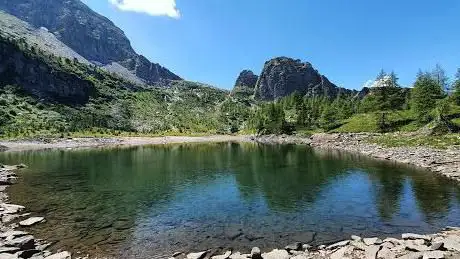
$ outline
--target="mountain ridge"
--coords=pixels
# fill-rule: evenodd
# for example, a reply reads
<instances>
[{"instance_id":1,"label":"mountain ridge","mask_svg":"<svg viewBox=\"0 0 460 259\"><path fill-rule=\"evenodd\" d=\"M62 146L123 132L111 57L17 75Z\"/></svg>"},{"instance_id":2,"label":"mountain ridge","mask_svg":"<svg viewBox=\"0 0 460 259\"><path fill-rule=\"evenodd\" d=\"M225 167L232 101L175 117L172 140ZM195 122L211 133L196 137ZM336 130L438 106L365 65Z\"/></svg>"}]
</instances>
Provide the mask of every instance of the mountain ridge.
<instances>
[{"instance_id":1,"label":"mountain ridge","mask_svg":"<svg viewBox=\"0 0 460 259\"><path fill-rule=\"evenodd\" d=\"M112 21L92 10L79 0L18 0L14 1L6 0L0 0L0 8L10 14L15 16L24 21L29 23L37 28L44 27L57 37L61 41L86 59L92 63L105 68L109 71L117 73L126 76L130 73L141 81L146 84L154 84L163 79L168 80L182 80L182 78L157 63L150 62L148 59L134 51L129 40L121 29L115 25ZM118 71L118 67L114 62L127 69L127 71Z\"/></svg>"}]
</instances>

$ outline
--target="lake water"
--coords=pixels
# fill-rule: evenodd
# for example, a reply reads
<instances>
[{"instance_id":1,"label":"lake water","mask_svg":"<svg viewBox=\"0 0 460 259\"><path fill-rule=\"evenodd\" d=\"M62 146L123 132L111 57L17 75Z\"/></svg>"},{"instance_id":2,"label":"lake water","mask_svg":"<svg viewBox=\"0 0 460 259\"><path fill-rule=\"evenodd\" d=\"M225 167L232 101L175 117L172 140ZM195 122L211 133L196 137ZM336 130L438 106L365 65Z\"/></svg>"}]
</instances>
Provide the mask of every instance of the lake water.
<instances>
[{"instance_id":1,"label":"lake water","mask_svg":"<svg viewBox=\"0 0 460 259\"><path fill-rule=\"evenodd\" d=\"M460 225L460 189L458 185L432 173L393 163L372 160L365 157L332 151L319 151L303 146L275 145L260 145L249 143L216 143L158 146L112 149L86 149L71 151L35 151L16 153L0 153L0 163L10 164L25 163L30 167L23 172L20 183L11 187L9 191L12 202L24 205L35 215L46 216L47 222L31 229L37 237L55 242L53 249L66 249L99 255L118 256L122 258L154 258L169 257L175 251L196 251L212 248L232 248L248 253L253 246L260 246L263 251L298 241L316 244L336 241L354 234L369 236L390 236L408 232L435 232L448 225Z\"/></svg>"}]
</instances>

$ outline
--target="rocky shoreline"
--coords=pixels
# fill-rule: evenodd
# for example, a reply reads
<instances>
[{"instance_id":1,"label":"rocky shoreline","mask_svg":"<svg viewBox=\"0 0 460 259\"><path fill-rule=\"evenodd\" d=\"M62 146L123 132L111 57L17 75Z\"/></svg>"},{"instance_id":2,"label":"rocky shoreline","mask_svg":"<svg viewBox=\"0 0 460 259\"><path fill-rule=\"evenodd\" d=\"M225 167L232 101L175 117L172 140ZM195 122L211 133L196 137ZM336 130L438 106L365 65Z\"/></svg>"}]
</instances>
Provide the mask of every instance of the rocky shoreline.
<instances>
[{"instance_id":1,"label":"rocky shoreline","mask_svg":"<svg viewBox=\"0 0 460 259\"><path fill-rule=\"evenodd\" d=\"M384 147L368 142L369 138L379 135L380 134L360 133L342 133L338 134L315 134L310 137L306 137L282 135L273 135L250 137L253 141L266 144L302 144L309 145L315 148L343 151L365 155L376 159L393 161L406 164L412 165L429 170L449 178L453 180L460 181L460 147L451 147L447 149L437 149L425 146L409 147Z\"/></svg>"},{"instance_id":2,"label":"rocky shoreline","mask_svg":"<svg viewBox=\"0 0 460 259\"><path fill-rule=\"evenodd\" d=\"M25 167L24 165L10 166L0 165L0 215L1 219L0 226L0 259L15 259L20 258L43 259L71 259L71 254L65 250L54 254L47 250L51 244L43 240L37 239L27 232L27 229L34 225L45 222L45 218L38 216L33 216L28 213L23 213L24 206L12 204L8 204L8 197L6 190L9 186L17 182L17 171Z\"/></svg>"},{"instance_id":3,"label":"rocky shoreline","mask_svg":"<svg viewBox=\"0 0 460 259\"><path fill-rule=\"evenodd\" d=\"M401 239L391 238L381 239L376 237L366 238L362 238L358 236L351 236L349 240L344 240L336 243L314 247L300 242L286 246L284 249L275 249L269 252L264 253L257 247L252 248L251 252L246 254L238 252L227 251L223 254L215 254L211 251L196 252L187 254L181 253L176 253L169 259L273 259L367 259L425 259L460 258L460 228L448 227L444 231L431 235L422 235L410 233L402 234Z\"/></svg>"},{"instance_id":4,"label":"rocky shoreline","mask_svg":"<svg viewBox=\"0 0 460 259\"><path fill-rule=\"evenodd\" d=\"M315 148L339 150L361 154L378 159L387 160L408 164L423 168L447 177L453 180L460 181L460 147L451 147L447 149L437 149L425 146L409 147L383 147L366 141L376 134L368 134L364 133L356 134L349 133L347 134L316 134L310 137L310 145Z\"/></svg>"}]
</instances>

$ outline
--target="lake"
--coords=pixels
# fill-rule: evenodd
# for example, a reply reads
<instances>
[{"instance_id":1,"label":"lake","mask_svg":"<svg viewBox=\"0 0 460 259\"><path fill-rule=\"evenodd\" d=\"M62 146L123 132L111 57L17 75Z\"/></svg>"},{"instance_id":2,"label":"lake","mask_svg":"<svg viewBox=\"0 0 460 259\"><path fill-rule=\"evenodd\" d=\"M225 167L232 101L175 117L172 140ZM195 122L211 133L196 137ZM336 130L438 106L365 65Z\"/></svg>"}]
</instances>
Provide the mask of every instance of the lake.
<instances>
[{"instance_id":1,"label":"lake","mask_svg":"<svg viewBox=\"0 0 460 259\"><path fill-rule=\"evenodd\" d=\"M52 249L65 249L102 256L116 256L122 258L167 258L177 251L198 251L213 248L231 248L248 253L253 246L259 246L264 251L299 241L314 244L328 243L348 237L353 234L367 236L390 236L408 232L426 233L435 232L448 225L460 226L460 187L455 183L431 173L408 166L335 151L316 150L306 146L282 145L262 145L251 143L213 143L209 144L187 144L118 148L36 151L13 153L0 153L0 163L9 164L26 163L29 167L22 172L20 182L9 189L11 202L24 205L33 215L45 216L48 222L33 227L32 232L36 237L55 242Z\"/></svg>"}]
</instances>

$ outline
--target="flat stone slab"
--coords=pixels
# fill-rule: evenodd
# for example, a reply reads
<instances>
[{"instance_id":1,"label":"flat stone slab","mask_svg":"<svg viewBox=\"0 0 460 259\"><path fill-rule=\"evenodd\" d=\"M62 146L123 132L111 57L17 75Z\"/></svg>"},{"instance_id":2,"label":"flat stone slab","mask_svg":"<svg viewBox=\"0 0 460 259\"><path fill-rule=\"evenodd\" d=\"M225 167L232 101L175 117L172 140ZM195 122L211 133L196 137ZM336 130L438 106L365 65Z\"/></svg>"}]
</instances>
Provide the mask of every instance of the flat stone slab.
<instances>
[{"instance_id":1,"label":"flat stone slab","mask_svg":"<svg viewBox=\"0 0 460 259\"><path fill-rule=\"evenodd\" d=\"M45 257L45 259L71 259L71 253L66 251L65 251L63 252L62 252L48 256L49 257Z\"/></svg>"},{"instance_id":2,"label":"flat stone slab","mask_svg":"<svg viewBox=\"0 0 460 259\"><path fill-rule=\"evenodd\" d=\"M19 222L19 225L22 226L31 226L38 223L44 222L46 220L42 217L32 217L30 218L29 218L25 220Z\"/></svg>"},{"instance_id":3,"label":"flat stone slab","mask_svg":"<svg viewBox=\"0 0 460 259\"><path fill-rule=\"evenodd\" d=\"M365 244L369 246L370 245L378 245L384 242L380 239L376 237L372 237L374 238L364 238L363 241Z\"/></svg>"},{"instance_id":4,"label":"flat stone slab","mask_svg":"<svg viewBox=\"0 0 460 259\"><path fill-rule=\"evenodd\" d=\"M428 251L430 252L425 252L423 256L423 259L441 259L445 258L445 253L442 251Z\"/></svg>"},{"instance_id":5,"label":"flat stone slab","mask_svg":"<svg viewBox=\"0 0 460 259\"><path fill-rule=\"evenodd\" d=\"M14 214L19 212L25 208L24 206L12 204L2 204L1 207L5 209L4 210L3 212L7 214Z\"/></svg>"},{"instance_id":6,"label":"flat stone slab","mask_svg":"<svg viewBox=\"0 0 460 259\"><path fill-rule=\"evenodd\" d=\"M204 258L207 253L207 251L205 251L201 252L191 253L187 254L187 259L200 259Z\"/></svg>"},{"instance_id":7,"label":"flat stone slab","mask_svg":"<svg viewBox=\"0 0 460 259\"><path fill-rule=\"evenodd\" d=\"M333 249L342 247L347 245L351 242L349 240L345 240L345 241L338 242L328 246L327 248L326 246L326 249L330 250L334 250Z\"/></svg>"},{"instance_id":8,"label":"flat stone slab","mask_svg":"<svg viewBox=\"0 0 460 259\"><path fill-rule=\"evenodd\" d=\"M267 259L289 259L290 257L290 256L286 250L282 250L274 249L273 251L266 253L262 254L262 258Z\"/></svg>"}]
</instances>

